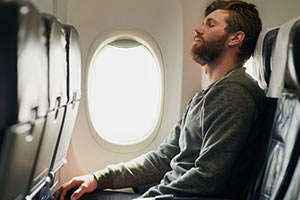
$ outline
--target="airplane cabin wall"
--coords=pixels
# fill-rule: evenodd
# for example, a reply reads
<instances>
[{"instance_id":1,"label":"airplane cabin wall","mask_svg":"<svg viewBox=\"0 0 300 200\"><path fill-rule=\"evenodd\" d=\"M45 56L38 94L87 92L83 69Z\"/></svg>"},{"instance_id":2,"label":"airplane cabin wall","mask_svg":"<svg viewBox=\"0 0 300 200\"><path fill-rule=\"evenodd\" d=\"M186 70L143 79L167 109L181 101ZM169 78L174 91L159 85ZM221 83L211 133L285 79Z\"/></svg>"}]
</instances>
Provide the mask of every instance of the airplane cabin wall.
<instances>
[{"instance_id":1,"label":"airplane cabin wall","mask_svg":"<svg viewBox=\"0 0 300 200\"><path fill-rule=\"evenodd\" d=\"M139 155L155 148L159 145L169 132L181 115L180 105L181 101L181 96L183 52L183 44L182 9L180 0L128 0L124 1L114 0L71 0L68 5L68 13L67 18L68 22L76 27L80 35L81 50L82 56L82 90L83 94L67 158L68 162L63 168L61 172L61 181L64 182L74 176L88 173L103 168L109 164L117 163L129 160ZM152 143L140 151L128 153L118 153L104 148L96 142L88 124L85 90L87 66L87 60L89 49L98 36L109 31L122 28L129 29L137 29L146 32L152 36L159 46L163 59L164 79L165 91L162 121L158 134Z\"/></svg>"},{"instance_id":2,"label":"airplane cabin wall","mask_svg":"<svg viewBox=\"0 0 300 200\"><path fill-rule=\"evenodd\" d=\"M249 0L248 2L254 3L257 7L260 13L261 18L263 22L263 27L266 28L275 27L279 26L284 23L290 19L300 16L300 11L299 13L300 7L300 1L298 0L288 0L284 1L280 0Z\"/></svg>"},{"instance_id":3,"label":"airplane cabin wall","mask_svg":"<svg viewBox=\"0 0 300 200\"><path fill-rule=\"evenodd\" d=\"M41 13L46 13L51 14L55 16L59 19L61 23L66 23L67 15L67 10L68 0L27 0L33 3L38 9ZM26 0L22 0L24 1Z\"/></svg>"}]
</instances>

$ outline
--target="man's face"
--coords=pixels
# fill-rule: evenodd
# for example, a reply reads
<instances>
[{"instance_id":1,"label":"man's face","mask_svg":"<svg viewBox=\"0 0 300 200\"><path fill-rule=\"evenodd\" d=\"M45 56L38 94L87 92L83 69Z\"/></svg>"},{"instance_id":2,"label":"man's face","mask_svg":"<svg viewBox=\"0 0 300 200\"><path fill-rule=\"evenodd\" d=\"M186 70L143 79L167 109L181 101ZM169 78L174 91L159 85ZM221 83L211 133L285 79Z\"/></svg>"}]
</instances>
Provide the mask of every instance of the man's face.
<instances>
[{"instance_id":1,"label":"man's face","mask_svg":"<svg viewBox=\"0 0 300 200\"><path fill-rule=\"evenodd\" d=\"M228 16L229 12L225 10L216 10L208 15L204 20L203 24L198 28L195 31L194 44L191 50L191 55L194 60L199 64L204 65L209 63L215 61L218 57L223 51L226 45L228 34L225 30L227 24L225 20Z\"/></svg>"}]
</instances>

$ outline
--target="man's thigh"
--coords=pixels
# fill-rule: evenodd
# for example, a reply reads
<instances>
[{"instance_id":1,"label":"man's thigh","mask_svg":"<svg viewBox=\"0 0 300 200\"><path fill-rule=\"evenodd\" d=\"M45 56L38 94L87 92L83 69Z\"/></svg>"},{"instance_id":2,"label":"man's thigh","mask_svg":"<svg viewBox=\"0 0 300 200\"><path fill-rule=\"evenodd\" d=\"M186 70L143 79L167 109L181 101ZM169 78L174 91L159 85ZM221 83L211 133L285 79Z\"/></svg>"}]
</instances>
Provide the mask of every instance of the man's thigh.
<instances>
[{"instance_id":1,"label":"man's thigh","mask_svg":"<svg viewBox=\"0 0 300 200\"><path fill-rule=\"evenodd\" d=\"M119 192L113 191L95 191L84 195L79 199L82 200L131 200L140 196L142 194L132 193Z\"/></svg>"}]
</instances>

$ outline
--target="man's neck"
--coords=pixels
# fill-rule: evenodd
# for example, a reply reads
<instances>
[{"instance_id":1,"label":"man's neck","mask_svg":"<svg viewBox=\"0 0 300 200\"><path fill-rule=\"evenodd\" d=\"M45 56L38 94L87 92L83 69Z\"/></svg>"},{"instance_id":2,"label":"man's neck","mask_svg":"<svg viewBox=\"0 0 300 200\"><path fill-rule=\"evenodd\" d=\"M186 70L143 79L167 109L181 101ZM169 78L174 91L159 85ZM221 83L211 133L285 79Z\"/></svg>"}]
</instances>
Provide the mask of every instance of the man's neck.
<instances>
[{"instance_id":1,"label":"man's neck","mask_svg":"<svg viewBox=\"0 0 300 200\"><path fill-rule=\"evenodd\" d=\"M211 84L218 80L224 76L230 71L234 68L242 64L238 62L234 58L234 57L227 55L221 55L215 62L209 63L205 65L205 73L208 80L208 84Z\"/></svg>"}]
</instances>

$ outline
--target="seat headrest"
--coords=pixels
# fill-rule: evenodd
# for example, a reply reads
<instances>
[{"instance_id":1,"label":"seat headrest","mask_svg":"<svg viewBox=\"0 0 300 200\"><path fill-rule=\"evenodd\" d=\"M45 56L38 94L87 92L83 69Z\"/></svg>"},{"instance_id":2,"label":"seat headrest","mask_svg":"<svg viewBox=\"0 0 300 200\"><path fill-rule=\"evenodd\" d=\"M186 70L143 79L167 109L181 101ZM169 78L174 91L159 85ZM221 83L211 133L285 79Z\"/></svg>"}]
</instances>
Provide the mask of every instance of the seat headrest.
<instances>
[{"instance_id":1,"label":"seat headrest","mask_svg":"<svg viewBox=\"0 0 300 200\"><path fill-rule=\"evenodd\" d=\"M299 90L299 70L300 64L299 66L300 47L299 43L300 39L300 18L294 18L283 24L280 28L278 34L273 56L272 57L271 61L273 68L272 74L271 76L269 89L267 95L269 97L277 98L281 97L284 88L289 89L295 89Z\"/></svg>"},{"instance_id":2,"label":"seat headrest","mask_svg":"<svg viewBox=\"0 0 300 200\"><path fill-rule=\"evenodd\" d=\"M267 29L263 29L260 33L253 56L253 74L254 78L258 81L259 86L264 90L267 90L269 83L271 72L272 71L271 60L272 52L273 52L279 28L269 28Z\"/></svg>"},{"instance_id":3,"label":"seat headrest","mask_svg":"<svg viewBox=\"0 0 300 200\"><path fill-rule=\"evenodd\" d=\"M66 105L67 101L67 72L66 49L66 44L65 33L60 23L54 16L47 14L41 14L44 18L47 30L48 48L48 63L49 69L48 73L49 83L48 88L49 86L49 112L55 109L59 106Z\"/></svg>"},{"instance_id":4,"label":"seat headrest","mask_svg":"<svg viewBox=\"0 0 300 200\"><path fill-rule=\"evenodd\" d=\"M36 109L34 112L37 117L44 117L48 108L48 102L47 98L48 94L47 85L47 56L45 32L45 27L42 18L37 10L29 3L23 3L18 6L20 11L18 19L19 19L17 39L17 44L18 48L17 53L17 66L18 88L18 103L19 107L18 122L27 122L35 116L31 116L34 109Z\"/></svg>"},{"instance_id":5,"label":"seat headrest","mask_svg":"<svg viewBox=\"0 0 300 200\"><path fill-rule=\"evenodd\" d=\"M291 31L290 35L290 39L288 49L288 74L286 74L290 77L286 77L285 82L288 88L289 87L299 90L300 88L299 84L300 78L300 18L294 25Z\"/></svg>"}]
</instances>

